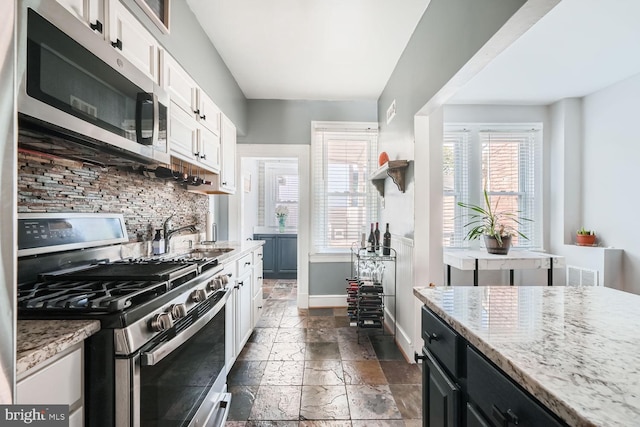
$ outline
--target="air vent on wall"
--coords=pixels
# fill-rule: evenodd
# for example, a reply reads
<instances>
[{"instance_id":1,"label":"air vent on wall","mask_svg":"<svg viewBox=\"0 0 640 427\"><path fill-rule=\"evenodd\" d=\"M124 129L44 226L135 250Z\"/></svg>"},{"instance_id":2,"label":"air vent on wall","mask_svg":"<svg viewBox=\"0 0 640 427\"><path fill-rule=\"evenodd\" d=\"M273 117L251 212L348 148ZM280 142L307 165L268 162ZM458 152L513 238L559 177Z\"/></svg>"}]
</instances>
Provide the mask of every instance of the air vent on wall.
<instances>
[{"instance_id":1,"label":"air vent on wall","mask_svg":"<svg viewBox=\"0 0 640 427\"><path fill-rule=\"evenodd\" d=\"M567 265L567 278L566 282L567 286L598 286L598 270L587 269L575 266Z\"/></svg>"}]
</instances>

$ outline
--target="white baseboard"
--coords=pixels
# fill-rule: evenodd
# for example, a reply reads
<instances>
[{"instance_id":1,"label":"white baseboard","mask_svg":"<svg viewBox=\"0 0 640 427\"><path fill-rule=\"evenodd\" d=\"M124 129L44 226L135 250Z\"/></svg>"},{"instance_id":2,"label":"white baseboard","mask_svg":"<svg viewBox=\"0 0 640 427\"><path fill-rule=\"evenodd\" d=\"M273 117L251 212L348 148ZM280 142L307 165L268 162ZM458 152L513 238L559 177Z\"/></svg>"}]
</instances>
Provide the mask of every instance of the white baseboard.
<instances>
[{"instance_id":1,"label":"white baseboard","mask_svg":"<svg viewBox=\"0 0 640 427\"><path fill-rule=\"evenodd\" d=\"M309 304L309 308L334 307L347 307L347 298L346 293L342 295L310 295L308 298Z\"/></svg>"}]
</instances>

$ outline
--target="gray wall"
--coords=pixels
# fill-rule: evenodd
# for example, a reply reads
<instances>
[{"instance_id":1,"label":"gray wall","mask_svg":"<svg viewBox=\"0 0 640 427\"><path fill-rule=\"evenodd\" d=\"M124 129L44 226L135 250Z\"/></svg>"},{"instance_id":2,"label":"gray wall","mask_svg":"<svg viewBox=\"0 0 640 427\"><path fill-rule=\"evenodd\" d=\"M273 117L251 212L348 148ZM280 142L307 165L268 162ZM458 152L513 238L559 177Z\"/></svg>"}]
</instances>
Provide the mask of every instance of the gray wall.
<instances>
[{"instance_id":1,"label":"gray wall","mask_svg":"<svg viewBox=\"0 0 640 427\"><path fill-rule=\"evenodd\" d=\"M309 274L310 278L309 283L309 295L346 295L346 279L352 277L351 263L310 263Z\"/></svg>"},{"instance_id":2,"label":"gray wall","mask_svg":"<svg viewBox=\"0 0 640 427\"><path fill-rule=\"evenodd\" d=\"M377 106L376 101L312 101L290 100L247 100L248 132L243 136L238 136L238 143L291 144L310 144L311 136L311 121L360 121L377 122Z\"/></svg>"},{"instance_id":3,"label":"gray wall","mask_svg":"<svg viewBox=\"0 0 640 427\"><path fill-rule=\"evenodd\" d=\"M224 62L195 17L185 0L177 0L171 1L170 34L163 34L133 0L122 0L127 6L165 48L190 74L224 113L236 126L240 134L245 134L247 126L246 98Z\"/></svg>"},{"instance_id":4,"label":"gray wall","mask_svg":"<svg viewBox=\"0 0 640 427\"><path fill-rule=\"evenodd\" d=\"M391 141L395 144L413 141L414 116L469 60L525 2L525 0L431 0L383 91L378 101L378 115L380 119L380 143L384 144ZM385 119L387 109L395 98L397 115L388 126Z\"/></svg>"}]
</instances>

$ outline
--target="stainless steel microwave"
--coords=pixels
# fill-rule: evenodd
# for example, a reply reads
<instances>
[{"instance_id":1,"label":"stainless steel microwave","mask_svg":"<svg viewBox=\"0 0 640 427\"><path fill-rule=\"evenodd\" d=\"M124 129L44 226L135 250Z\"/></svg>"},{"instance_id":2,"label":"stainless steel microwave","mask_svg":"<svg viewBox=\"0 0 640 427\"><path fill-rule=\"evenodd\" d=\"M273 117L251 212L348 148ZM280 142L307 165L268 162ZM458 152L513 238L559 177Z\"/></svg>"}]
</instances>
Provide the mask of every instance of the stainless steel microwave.
<instances>
[{"instance_id":1,"label":"stainless steel microwave","mask_svg":"<svg viewBox=\"0 0 640 427\"><path fill-rule=\"evenodd\" d=\"M56 1L26 0L18 3L18 91L19 147L95 163L113 165L136 163L141 164L170 164L167 134L168 95L164 90L130 62L114 47L81 22Z\"/></svg>"}]
</instances>

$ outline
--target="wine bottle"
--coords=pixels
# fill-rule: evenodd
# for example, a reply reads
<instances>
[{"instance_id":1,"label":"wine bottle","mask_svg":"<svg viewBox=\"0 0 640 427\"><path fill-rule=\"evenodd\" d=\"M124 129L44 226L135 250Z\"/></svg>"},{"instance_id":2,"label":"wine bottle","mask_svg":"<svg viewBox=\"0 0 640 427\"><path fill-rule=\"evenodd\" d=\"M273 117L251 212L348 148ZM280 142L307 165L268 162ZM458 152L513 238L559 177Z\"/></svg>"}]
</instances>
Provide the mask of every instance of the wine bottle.
<instances>
[{"instance_id":1,"label":"wine bottle","mask_svg":"<svg viewBox=\"0 0 640 427\"><path fill-rule=\"evenodd\" d=\"M390 255L391 233L390 235L389 227L389 223L387 223L386 226L386 230L383 236L383 255Z\"/></svg>"},{"instance_id":2,"label":"wine bottle","mask_svg":"<svg viewBox=\"0 0 640 427\"><path fill-rule=\"evenodd\" d=\"M375 252L378 252L380 248L380 235L379 224L380 223L376 222L374 234L375 236Z\"/></svg>"},{"instance_id":3,"label":"wine bottle","mask_svg":"<svg viewBox=\"0 0 640 427\"><path fill-rule=\"evenodd\" d=\"M371 224L370 233L368 239L367 251L370 252L374 252L375 250L375 241L374 226L372 222Z\"/></svg>"}]
</instances>

